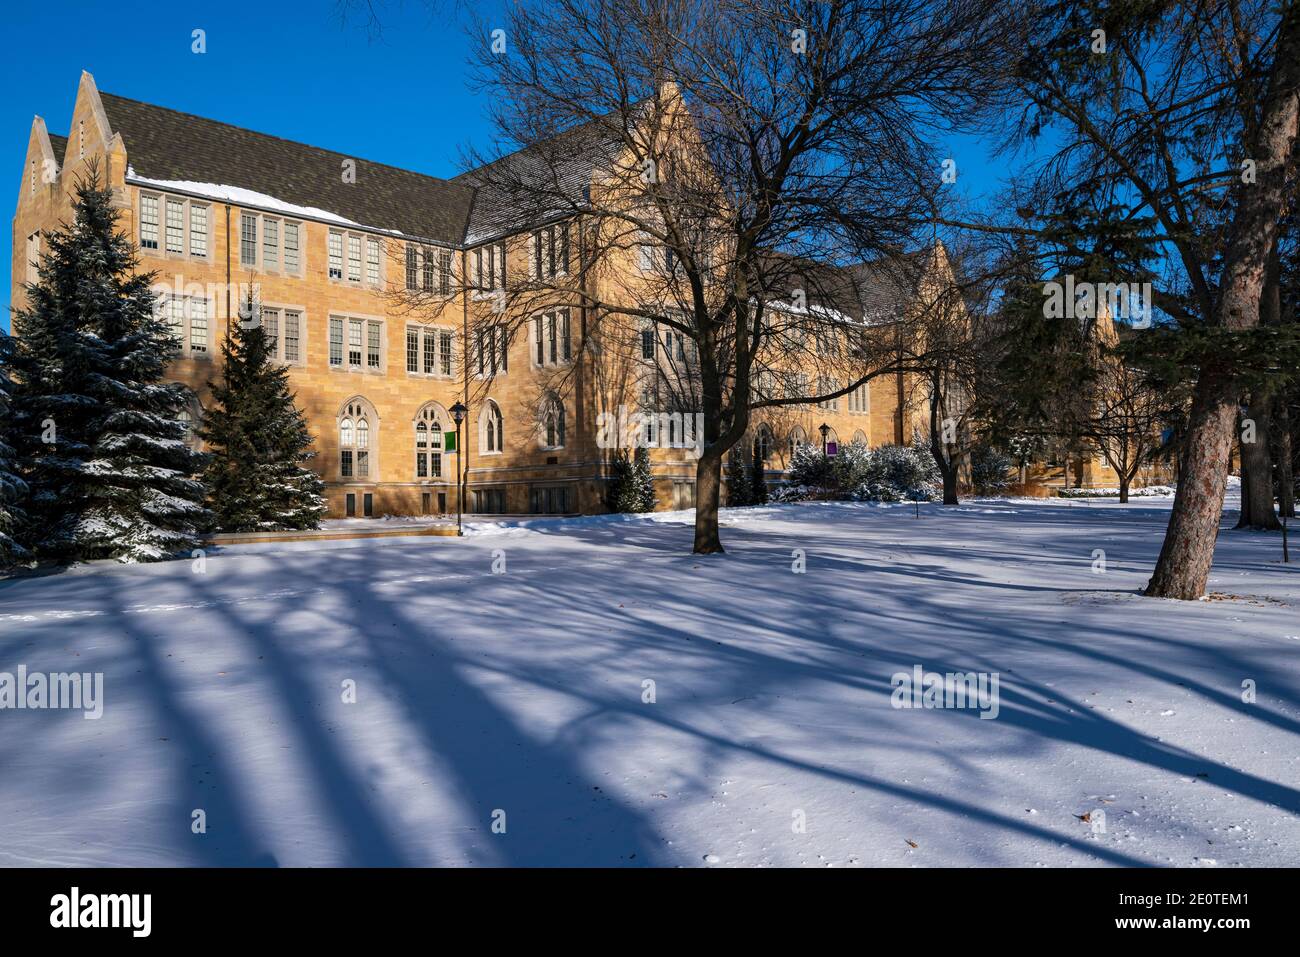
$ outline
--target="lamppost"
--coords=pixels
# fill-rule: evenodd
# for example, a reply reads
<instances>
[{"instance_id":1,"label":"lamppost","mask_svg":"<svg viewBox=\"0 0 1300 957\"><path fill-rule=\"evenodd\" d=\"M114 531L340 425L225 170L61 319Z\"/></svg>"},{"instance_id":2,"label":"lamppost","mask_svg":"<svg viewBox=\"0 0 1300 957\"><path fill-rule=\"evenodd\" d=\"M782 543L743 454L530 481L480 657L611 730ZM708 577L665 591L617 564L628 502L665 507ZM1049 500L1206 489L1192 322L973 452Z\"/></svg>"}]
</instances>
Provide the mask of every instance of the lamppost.
<instances>
[{"instance_id":1,"label":"lamppost","mask_svg":"<svg viewBox=\"0 0 1300 957\"><path fill-rule=\"evenodd\" d=\"M460 462L462 444L461 431L461 424L465 417L468 410L465 405L458 401L450 409L456 428L457 484L457 536L463 536L462 519L463 484L463 472Z\"/></svg>"},{"instance_id":2,"label":"lamppost","mask_svg":"<svg viewBox=\"0 0 1300 957\"><path fill-rule=\"evenodd\" d=\"M830 428L829 424L823 423L819 428L822 439L822 449L824 456L827 452L827 441Z\"/></svg>"}]
</instances>

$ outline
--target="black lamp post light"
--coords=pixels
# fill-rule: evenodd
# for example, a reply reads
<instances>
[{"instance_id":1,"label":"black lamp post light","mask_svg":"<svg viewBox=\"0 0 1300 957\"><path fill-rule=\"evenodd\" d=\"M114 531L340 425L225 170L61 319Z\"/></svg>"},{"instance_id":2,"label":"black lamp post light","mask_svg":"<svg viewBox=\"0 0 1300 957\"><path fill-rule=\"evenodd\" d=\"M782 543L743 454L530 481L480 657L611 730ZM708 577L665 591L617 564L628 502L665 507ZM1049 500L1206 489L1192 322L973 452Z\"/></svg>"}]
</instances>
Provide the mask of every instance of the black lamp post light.
<instances>
[{"instance_id":1,"label":"black lamp post light","mask_svg":"<svg viewBox=\"0 0 1300 957\"><path fill-rule=\"evenodd\" d=\"M456 457L457 466L456 470L457 480L457 536L463 536L462 517L463 485L463 474L460 463L460 459L462 443L461 438L461 424L465 417L468 410L466 406L458 401L449 410L456 427Z\"/></svg>"}]
</instances>

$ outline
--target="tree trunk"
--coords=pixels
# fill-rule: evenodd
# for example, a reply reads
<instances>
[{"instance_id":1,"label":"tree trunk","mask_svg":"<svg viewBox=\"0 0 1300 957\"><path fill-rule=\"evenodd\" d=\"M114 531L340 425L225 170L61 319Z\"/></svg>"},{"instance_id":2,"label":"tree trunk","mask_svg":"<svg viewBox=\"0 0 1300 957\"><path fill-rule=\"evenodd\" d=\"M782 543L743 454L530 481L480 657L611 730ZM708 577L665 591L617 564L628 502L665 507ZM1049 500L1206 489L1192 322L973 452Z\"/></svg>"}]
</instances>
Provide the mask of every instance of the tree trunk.
<instances>
[{"instance_id":1,"label":"tree trunk","mask_svg":"<svg viewBox=\"0 0 1300 957\"><path fill-rule=\"evenodd\" d=\"M1197 384L1180 462L1178 483L1170 519L1158 561L1146 590L1148 596L1195 600L1203 596L1208 578L1222 510L1237 411L1236 402L1229 393L1226 397L1220 379L1203 374Z\"/></svg>"},{"instance_id":2,"label":"tree trunk","mask_svg":"<svg viewBox=\"0 0 1300 957\"><path fill-rule=\"evenodd\" d=\"M1249 528L1263 530L1276 530L1280 528L1274 507L1273 470L1269 444L1272 398L1268 390L1260 389L1253 395L1246 416L1254 425L1253 441L1245 441L1245 436L1240 443L1242 464L1241 507L1237 528Z\"/></svg>"},{"instance_id":3,"label":"tree trunk","mask_svg":"<svg viewBox=\"0 0 1300 957\"><path fill-rule=\"evenodd\" d=\"M1277 424L1276 432L1278 437L1277 474L1279 487L1278 502L1280 515L1290 518L1295 518L1295 499L1292 438L1289 407L1284 395L1279 399L1275 420Z\"/></svg>"},{"instance_id":4,"label":"tree trunk","mask_svg":"<svg viewBox=\"0 0 1300 957\"><path fill-rule=\"evenodd\" d=\"M955 465L945 470L941 468L941 472L943 484L943 505L959 505L958 490L958 470Z\"/></svg>"},{"instance_id":5,"label":"tree trunk","mask_svg":"<svg viewBox=\"0 0 1300 957\"><path fill-rule=\"evenodd\" d=\"M1130 477L1122 471L1119 475L1119 500L1121 504L1127 503L1129 499Z\"/></svg>"},{"instance_id":6,"label":"tree trunk","mask_svg":"<svg viewBox=\"0 0 1300 957\"><path fill-rule=\"evenodd\" d=\"M1266 263L1277 236L1281 211L1286 198L1285 167L1294 147L1300 103L1300 5L1285 5L1268 87L1262 106L1257 144L1251 155L1256 160L1257 182L1238 191L1238 204L1225 245L1218 298L1212 319L1217 327L1239 331L1257 325ZM1199 373L1186 435L1179 484L1161 552L1145 594L1150 596L1194 600L1203 596L1211 567L1223 502L1237 405L1234 384L1209 364Z\"/></svg>"},{"instance_id":7,"label":"tree trunk","mask_svg":"<svg viewBox=\"0 0 1300 957\"><path fill-rule=\"evenodd\" d=\"M721 484L721 456L707 447L697 462L695 528L693 552L697 554L709 554L725 552L720 540L718 519Z\"/></svg>"}]
</instances>

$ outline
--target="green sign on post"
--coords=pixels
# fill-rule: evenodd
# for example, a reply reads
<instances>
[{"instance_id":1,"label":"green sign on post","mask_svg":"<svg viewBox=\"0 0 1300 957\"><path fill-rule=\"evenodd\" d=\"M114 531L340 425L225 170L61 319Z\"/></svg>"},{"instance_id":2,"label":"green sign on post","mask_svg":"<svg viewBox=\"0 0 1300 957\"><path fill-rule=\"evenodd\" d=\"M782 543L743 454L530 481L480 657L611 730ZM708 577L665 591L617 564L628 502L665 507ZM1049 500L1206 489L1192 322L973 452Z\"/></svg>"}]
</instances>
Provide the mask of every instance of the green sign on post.
<instances>
[{"instance_id":1,"label":"green sign on post","mask_svg":"<svg viewBox=\"0 0 1300 957\"><path fill-rule=\"evenodd\" d=\"M456 451L457 445L456 446L457 434L454 432L448 432L444 434L443 441L443 447L445 452L452 452Z\"/></svg>"}]
</instances>

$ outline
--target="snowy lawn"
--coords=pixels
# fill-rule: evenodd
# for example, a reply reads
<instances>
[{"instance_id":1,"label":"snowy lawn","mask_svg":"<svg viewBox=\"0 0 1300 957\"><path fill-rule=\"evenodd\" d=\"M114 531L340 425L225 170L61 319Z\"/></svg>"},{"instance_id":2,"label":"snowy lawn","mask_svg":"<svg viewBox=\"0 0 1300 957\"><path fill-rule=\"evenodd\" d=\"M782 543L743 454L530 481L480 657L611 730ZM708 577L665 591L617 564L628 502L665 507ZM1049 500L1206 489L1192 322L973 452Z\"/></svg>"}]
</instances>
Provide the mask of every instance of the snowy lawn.
<instances>
[{"instance_id":1,"label":"snowy lawn","mask_svg":"<svg viewBox=\"0 0 1300 957\"><path fill-rule=\"evenodd\" d=\"M1300 858L1300 564L1281 566L1277 538L1223 530L1211 589L1238 598L1181 604L1138 597L1158 550L1170 503L1013 500L943 507L807 505L726 512L726 556L692 558L688 514L474 526L468 539L407 538L233 546L210 554L201 573L189 561L150 566L95 565L44 578L0 582L0 672L104 672L104 714L96 721L70 711L0 711L0 865L376 864L887 865L1294 865ZM1001 696L995 720L974 709L894 709L890 676L921 665L926 672L998 672ZM191 833L194 810L205 812L207 833ZM796 548L806 553L806 574L791 571ZM1094 549L1105 549L1106 572L1094 574ZM356 704L342 701L346 680L356 681ZM1243 702L1243 681L1255 682L1258 700ZM1105 811L1105 831L1079 818Z\"/></svg>"}]
</instances>

